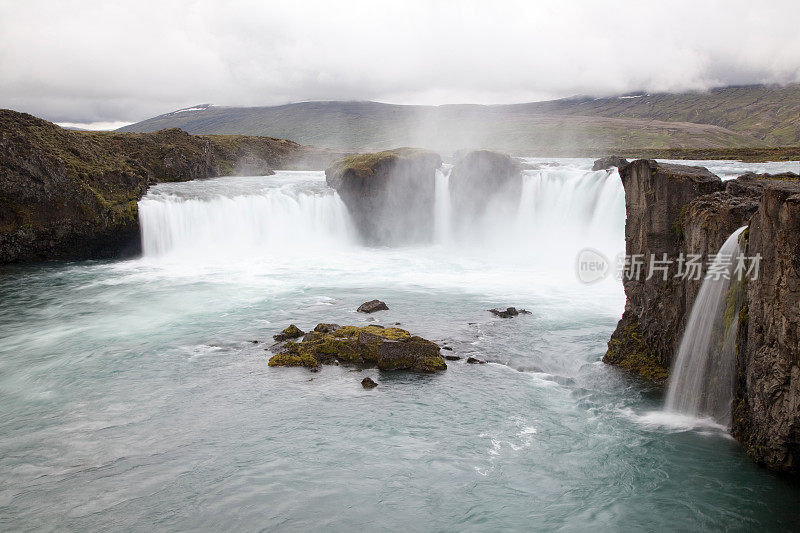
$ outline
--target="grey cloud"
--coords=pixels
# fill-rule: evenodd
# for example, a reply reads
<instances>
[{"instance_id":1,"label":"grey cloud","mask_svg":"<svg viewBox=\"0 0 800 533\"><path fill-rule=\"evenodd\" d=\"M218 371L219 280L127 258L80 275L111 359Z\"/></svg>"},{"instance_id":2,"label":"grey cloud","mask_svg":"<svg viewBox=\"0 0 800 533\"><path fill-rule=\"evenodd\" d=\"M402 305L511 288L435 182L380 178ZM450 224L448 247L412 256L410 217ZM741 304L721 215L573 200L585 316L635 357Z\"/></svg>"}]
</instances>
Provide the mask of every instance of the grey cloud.
<instances>
[{"instance_id":1,"label":"grey cloud","mask_svg":"<svg viewBox=\"0 0 800 533\"><path fill-rule=\"evenodd\" d=\"M269 105L301 100L366 99L402 103L507 103L583 94L605 95L636 90L700 90L719 85L800 81L800 40L794 38L800 7L797 2L692 1L654 2L638 0L468 3L464 2L172 2L0 1L0 106L31 112L52 120L76 122L138 120L188 105L207 102L225 105Z\"/></svg>"}]
</instances>

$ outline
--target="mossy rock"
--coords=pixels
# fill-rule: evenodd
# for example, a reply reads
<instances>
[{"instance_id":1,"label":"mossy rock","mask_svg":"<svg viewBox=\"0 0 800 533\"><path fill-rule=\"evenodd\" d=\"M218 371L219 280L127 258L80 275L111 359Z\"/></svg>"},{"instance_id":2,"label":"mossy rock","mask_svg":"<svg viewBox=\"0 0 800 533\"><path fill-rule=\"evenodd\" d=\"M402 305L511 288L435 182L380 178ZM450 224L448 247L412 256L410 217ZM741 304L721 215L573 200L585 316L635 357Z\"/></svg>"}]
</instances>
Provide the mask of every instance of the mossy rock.
<instances>
[{"instance_id":1,"label":"mossy rock","mask_svg":"<svg viewBox=\"0 0 800 533\"><path fill-rule=\"evenodd\" d=\"M395 327L386 328L375 325L370 325L365 327L359 328L359 332L375 335L383 339L398 341L407 341L412 338L408 331Z\"/></svg>"},{"instance_id":2,"label":"mossy rock","mask_svg":"<svg viewBox=\"0 0 800 533\"><path fill-rule=\"evenodd\" d=\"M669 376L669 369L664 366L647 346L637 319L631 312L625 312L608 344L608 349L603 358L604 363L618 366L647 380L659 384L665 384Z\"/></svg>"},{"instance_id":3,"label":"mossy rock","mask_svg":"<svg viewBox=\"0 0 800 533\"><path fill-rule=\"evenodd\" d=\"M288 342L280 347L278 352L269 361L269 366L303 366L315 369L320 365L338 363L363 367L376 366L382 370L408 370L427 373L438 372L447 368L444 358L440 355L438 345L421 337L411 335L408 331L395 327L385 328L381 326L371 325L363 327L345 326L332 330L331 324L319 324L313 331L306 334L300 342Z\"/></svg>"},{"instance_id":4,"label":"mossy rock","mask_svg":"<svg viewBox=\"0 0 800 533\"><path fill-rule=\"evenodd\" d=\"M367 179L375 176L402 161L424 160L434 168L441 166L441 157L436 153L422 149L405 147L373 153L364 153L343 157L333 162L326 171L326 175L334 188L348 178Z\"/></svg>"},{"instance_id":5,"label":"mossy rock","mask_svg":"<svg viewBox=\"0 0 800 533\"><path fill-rule=\"evenodd\" d=\"M311 368L316 368L320 363L308 351L302 350L298 344L293 342L288 342L283 348L281 353L274 355L268 362L268 366L301 366Z\"/></svg>"},{"instance_id":6,"label":"mossy rock","mask_svg":"<svg viewBox=\"0 0 800 533\"><path fill-rule=\"evenodd\" d=\"M283 341L298 338L304 335L305 333L292 323L291 325L286 328L279 334L273 336L274 340L279 341Z\"/></svg>"},{"instance_id":7,"label":"mossy rock","mask_svg":"<svg viewBox=\"0 0 800 533\"><path fill-rule=\"evenodd\" d=\"M319 323L314 329L315 332L330 333L340 328L339 324L325 323Z\"/></svg>"}]
</instances>

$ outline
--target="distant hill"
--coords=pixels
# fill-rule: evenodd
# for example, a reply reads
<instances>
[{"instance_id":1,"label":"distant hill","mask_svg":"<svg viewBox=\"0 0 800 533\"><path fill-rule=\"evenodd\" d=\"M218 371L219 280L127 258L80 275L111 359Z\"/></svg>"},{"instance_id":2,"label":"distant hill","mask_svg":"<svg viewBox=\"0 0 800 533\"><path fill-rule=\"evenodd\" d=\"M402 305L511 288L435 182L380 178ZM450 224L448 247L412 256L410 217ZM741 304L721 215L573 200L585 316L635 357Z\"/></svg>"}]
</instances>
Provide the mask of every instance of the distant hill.
<instances>
[{"instance_id":1,"label":"distant hill","mask_svg":"<svg viewBox=\"0 0 800 533\"><path fill-rule=\"evenodd\" d=\"M262 135L289 139L299 143L337 149L375 150L404 146L418 146L447 152L467 148L497 149L521 154L574 155L619 149L752 148L800 144L800 84L784 86L750 86L721 88L702 93L660 94L637 94L606 98L579 97L543 102L509 105L454 105L432 106L397 105L372 102L307 102L267 107L224 107L201 105L172 112L124 127L120 131L150 132L167 128L178 127L190 133Z\"/></svg>"}]
</instances>

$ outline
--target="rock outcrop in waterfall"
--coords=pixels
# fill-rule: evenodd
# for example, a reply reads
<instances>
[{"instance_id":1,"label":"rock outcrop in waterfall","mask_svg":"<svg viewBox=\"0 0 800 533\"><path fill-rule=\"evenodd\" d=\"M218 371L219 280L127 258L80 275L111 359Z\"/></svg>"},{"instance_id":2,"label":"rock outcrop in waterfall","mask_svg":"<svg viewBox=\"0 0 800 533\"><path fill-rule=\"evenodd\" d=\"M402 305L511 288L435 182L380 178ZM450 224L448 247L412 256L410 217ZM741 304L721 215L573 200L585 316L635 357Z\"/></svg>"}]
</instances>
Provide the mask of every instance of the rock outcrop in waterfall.
<instances>
[{"instance_id":1,"label":"rock outcrop in waterfall","mask_svg":"<svg viewBox=\"0 0 800 533\"><path fill-rule=\"evenodd\" d=\"M468 153L458 160L452 169L449 180L450 200L453 217L452 226L456 231L470 233L472 223L487 215L505 216L510 212L516 212L521 197L522 183L521 165L507 154L485 150L476 150Z\"/></svg>"},{"instance_id":2,"label":"rock outcrop in waterfall","mask_svg":"<svg viewBox=\"0 0 800 533\"><path fill-rule=\"evenodd\" d=\"M676 278L678 264L670 265L666 278L659 274L647 279L651 254L660 259L665 254L673 260L683 254L701 254L703 266L737 228L747 225L741 244L747 257L761 256L759 278L745 280L736 341L736 393L730 430L755 460L775 470L798 474L800 467L800 294L800 176L789 174L778 176L748 174L725 183L704 168L664 164L642 159L620 169L626 197L626 255L642 257L641 275L622 277L627 299L625 311L609 343L604 361L627 369L643 377L658 382L666 381L702 280Z\"/></svg>"},{"instance_id":3,"label":"rock outcrop in waterfall","mask_svg":"<svg viewBox=\"0 0 800 533\"><path fill-rule=\"evenodd\" d=\"M101 258L137 253L139 249L139 227L137 202L150 184L231 175L269 175L274 168L322 168L338 154L299 145L287 140L264 137L227 136L192 136L178 129L164 130L149 134L70 131L27 114L0 109L0 263L35 260Z\"/></svg>"},{"instance_id":4,"label":"rock outcrop in waterfall","mask_svg":"<svg viewBox=\"0 0 800 533\"><path fill-rule=\"evenodd\" d=\"M615 167L620 169L630 163L627 159L617 156L607 156L594 161L592 169L594 171L603 170L607 170Z\"/></svg>"},{"instance_id":5,"label":"rock outcrop in waterfall","mask_svg":"<svg viewBox=\"0 0 800 533\"><path fill-rule=\"evenodd\" d=\"M399 148L376 153L352 155L333 162L325 171L327 184L336 190L348 209L360 235L367 244L376 245L403 244L429 241L433 238L434 226L435 175L443 160L438 154L425 150L410 148Z\"/></svg>"}]
</instances>

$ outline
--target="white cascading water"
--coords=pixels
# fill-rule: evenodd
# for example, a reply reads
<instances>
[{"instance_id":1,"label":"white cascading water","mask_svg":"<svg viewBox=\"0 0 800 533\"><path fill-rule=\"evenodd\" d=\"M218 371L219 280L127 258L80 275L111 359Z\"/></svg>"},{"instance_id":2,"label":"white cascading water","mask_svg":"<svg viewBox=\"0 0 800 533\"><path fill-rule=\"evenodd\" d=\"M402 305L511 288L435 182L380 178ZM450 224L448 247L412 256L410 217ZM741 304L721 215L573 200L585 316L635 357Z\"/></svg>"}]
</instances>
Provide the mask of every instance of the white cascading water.
<instances>
[{"instance_id":1,"label":"white cascading water","mask_svg":"<svg viewBox=\"0 0 800 533\"><path fill-rule=\"evenodd\" d=\"M608 254L619 252L619 238L624 235L625 210L624 205L624 191L617 170L608 171L578 172L569 168L558 167L551 169L525 172L522 196L517 226L522 232L535 234L537 241L550 250L559 250L566 246L571 249L575 246L596 248Z\"/></svg>"},{"instance_id":2,"label":"white cascading water","mask_svg":"<svg viewBox=\"0 0 800 533\"><path fill-rule=\"evenodd\" d=\"M524 258L528 263L571 268L576 252L582 248L590 247L601 251L610 259L624 249L624 223L625 219L624 192L617 170L590 171L572 166L553 165L537 170L524 170L519 203L514 212L509 212L506 206L493 205L464 232L452 227L453 216L449 191L450 167L436 175L436 242L463 250L478 247L504 259L509 257Z\"/></svg>"},{"instance_id":3,"label":"white cascading water","mask_svg":"<svg viewBox=\"0 0 800 533\"><path fill-rule=\"evenodd\" d=\"M325 250L338 253L345 249L357 253L362 250L345 205L325 183L323 172L280 172L272 177L223 178L187 183L161 184L153 187L139 203L143 250L145 260L192 263L247 261L254 258L272 261L279 258L285 266L297 258L323 263L329 255L319 252ZM624 249L624 193L617 171L590 171L577 165L552 165L524 172L522 194L516 213L490 213L476 223L476 231L457 239L453 233L449 183L451 166L445 165L436 173L434 239L433 244L447 250L445 257L455 261L465 258L504 262L520 266L520 272L533 265L574 279L573 265L578 250L586 246L601 250L610 258Z\"/></svg>"},{"instance_id":4,"label":"white cascading water","mask_svg":"<svg viewBox=\"0 0 800 533\"><path fill-rule=\"evenodd\" d=\"M706 275L692 308L671 373L665 410L700 417L711 417L720 424L729 425L731 421L731 406L735 391L735 337L738 324L738 306L735 283L742 283L736 279L733 272L740 249L739 238L746 226L734 231L721 247L710 268L709 272L726 272L724 276L715 277Z\"/></svg>"},{"instance_id":5,"label":"white cascading water","mask_svg":"<svg viewBox=\"0 0 800 533\"><path fill-rule=\"evenodd\" d=\"M261 187L259 182L270 178L234 178L236 186L229 195L221 194L220 180L197 181L192 184L191 196L187 197L185 184L166 184L155 187L139 203L143 255L147 258L168 256L174 258L232 259L273 254L277 251L310 250L347 246L355 242L354 234L346 207L334 192L295 182L295 178L306 173L288 173L288 182L271 187Z\"/></svg>"}]
</instances>

